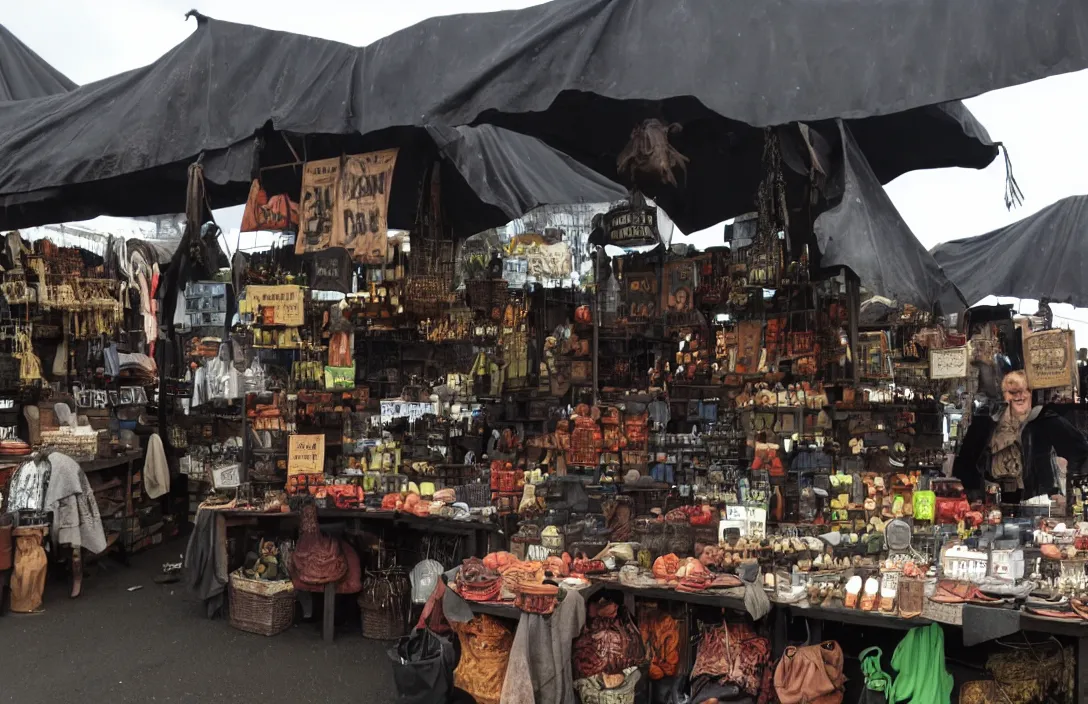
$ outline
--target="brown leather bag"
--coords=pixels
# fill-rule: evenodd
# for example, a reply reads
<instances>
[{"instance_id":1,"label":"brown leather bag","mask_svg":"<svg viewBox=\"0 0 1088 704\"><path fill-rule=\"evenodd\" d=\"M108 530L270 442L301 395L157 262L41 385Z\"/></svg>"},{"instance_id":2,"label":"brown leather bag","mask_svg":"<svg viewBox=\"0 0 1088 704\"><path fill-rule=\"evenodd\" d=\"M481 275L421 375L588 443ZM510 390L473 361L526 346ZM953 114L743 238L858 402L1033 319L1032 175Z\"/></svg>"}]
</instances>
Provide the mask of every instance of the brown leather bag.
<instances>
[{"instance_id":1,"label":"brown leather bag","mask_svg":"<svg viewBox=\"0 0 1088 704\"><path fill-rule=\"evenodd\" d=\"M774 686L781 704L842 704L845 681L843 673L843 653L837 642L827 641L818 645L787 648L775 671Z\"/></svg>"}]
</instances>

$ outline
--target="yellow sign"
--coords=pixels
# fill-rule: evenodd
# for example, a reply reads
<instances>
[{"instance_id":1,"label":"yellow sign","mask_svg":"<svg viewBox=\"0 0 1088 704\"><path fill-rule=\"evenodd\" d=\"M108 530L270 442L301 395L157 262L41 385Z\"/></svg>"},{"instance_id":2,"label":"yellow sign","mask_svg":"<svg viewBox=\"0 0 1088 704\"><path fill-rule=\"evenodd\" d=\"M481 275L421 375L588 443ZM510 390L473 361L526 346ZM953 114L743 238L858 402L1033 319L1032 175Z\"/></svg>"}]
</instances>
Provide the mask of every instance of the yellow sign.
<instances>
[{"instance_id":1,"label":"yellow sign","mask_svg":"<svg viewBox=\"0 0 1088 704\"><path fill-rule=\"evenodd\" d=\"M248 302L248 307L255 315L259 314L261 308L272 309L271 320L266 316L262 317L263 322L270 322L277 325L294 326L300 326L304 324L304 302L302 290L299 286L293 285L263 286L254 285L246 287L246 295Z\"/></svg>"},{"instance_id":2,"label":"yellow sign","mask_svg":"<svg viewBox=\"0 0 1088 704\"><path fill-rule=\"evenodd\" d=\"M325 435L289 435L288 462L288 475L307 474L320 474L324 472L325 447Z\"/></svg>"}]
</instances>

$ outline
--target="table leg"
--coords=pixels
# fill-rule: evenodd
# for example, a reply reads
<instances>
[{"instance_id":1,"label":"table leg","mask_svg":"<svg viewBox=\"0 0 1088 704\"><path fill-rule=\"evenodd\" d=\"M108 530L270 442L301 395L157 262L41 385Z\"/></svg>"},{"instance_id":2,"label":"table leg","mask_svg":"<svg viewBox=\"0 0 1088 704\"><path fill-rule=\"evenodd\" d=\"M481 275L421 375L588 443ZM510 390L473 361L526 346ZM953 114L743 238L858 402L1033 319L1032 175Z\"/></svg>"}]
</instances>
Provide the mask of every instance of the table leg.
<instances>
[{"instance_id":1,"label":"table leg","mask_svg":"<svg viewBox=\"0 0 1088 704\"><path fill-rule=\"evenodd\" d=\"M334 628L336 592L336 584L330 582L325 585L324 590L323 623L323 640L331 643L334 639Z\"/></svg>"},{"instance_id":2,"label":"table leg","mask_svg":"<svg viewBox=\"0 0 1088 704\"><path fill-rule=\"evenodd\" d=\"M1076 664L1076 684L1075 701L1079 704L1088 704L1088 637L1081 637L1077 639Z\"/></svg>"}]
</instances>

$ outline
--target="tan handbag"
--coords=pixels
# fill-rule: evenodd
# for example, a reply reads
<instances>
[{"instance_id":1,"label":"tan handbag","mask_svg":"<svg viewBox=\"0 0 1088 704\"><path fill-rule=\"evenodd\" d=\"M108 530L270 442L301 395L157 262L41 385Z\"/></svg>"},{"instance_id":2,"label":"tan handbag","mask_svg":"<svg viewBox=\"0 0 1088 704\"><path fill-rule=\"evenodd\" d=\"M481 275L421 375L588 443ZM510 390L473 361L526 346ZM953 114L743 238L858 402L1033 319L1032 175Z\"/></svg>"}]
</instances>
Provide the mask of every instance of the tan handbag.
<instances>
[{"instance_id":1,"label":"tan handbag","mask_svg":"<svg viewBox=\"0 0 1088 704\"><path fill-rule=\"evenodd\" d=\"M781 704L842 704L845 681L843 673L843 653L837 642L827 641L818 645L787 648L776 669L774 679L775 689Z\"/></svg>"}]
</instances>

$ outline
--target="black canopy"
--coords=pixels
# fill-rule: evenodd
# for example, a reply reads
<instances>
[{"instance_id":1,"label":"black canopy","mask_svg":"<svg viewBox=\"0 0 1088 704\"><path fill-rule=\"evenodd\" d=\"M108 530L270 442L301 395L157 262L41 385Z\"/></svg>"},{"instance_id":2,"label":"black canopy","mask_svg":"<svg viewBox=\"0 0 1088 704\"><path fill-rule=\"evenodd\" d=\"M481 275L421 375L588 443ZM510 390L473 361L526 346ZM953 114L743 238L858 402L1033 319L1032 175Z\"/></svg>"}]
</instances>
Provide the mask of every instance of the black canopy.
<instances>
[{"instance_id":1,"label":"black canopy","mask_svg":"<svg viewBox=\"0 0 1088 704\"><path fill-rule=\"evenodd\" d=\"M51 66L2 25L0 25L0 102L30 99L66 92L76 87L76 84Z\"/></svg>"},{"instance_id":2,"label":"black canopy","mask_svg":"<svg viewBox=\"0 0 1088 704\"><path fill-rule=\"evenodd\" d=\"M1011 225L979 236L942 243L932 250L932 255L963 292L969 302L973 304L990 295L1035 299L1047 298L1052 301L1070 303L1079 307L1088 306L1088 210L1088 196L1074 196L1059 201Z\"/></svg>"},{"instance_id":3,"label":"black canopy","mask_svg":"<svg viewBox=\"0 0 1088 704\"><path fill-rule=\"evenodd\" d=\"M906 224L866 160L849 128L840 121L842 165L836 169L836 179L842 187L842 196L838 204L817 217L814 230L820 252L819 264L823 268L849 267L858 277L862 285L872 293L929 310L938 305L943 313L960 313L967 304L960 292Z\"/></svg>"},{"instance_id":4,"label":"black canopy","mask_svg":"<svg viewBox=\"0 0 1088 704\"><path fill-rule=\"evenodd\" d=\"M693 159L681 188L650 190L682 229L692 230L751 209L763 140L759 126L847 117L877 176L884 182L910 169L943 166L985 167L997 150L960 104L927 107L1009 85L1088 66L1088 8L1078 0L1037 0L1029 10L1021 0L877 0L845 6L833 0L560 0L524 10L433 18L360 49L324 40L202 18L194 34L152 65L76 89L67 95L42 98L0 111L0 201L7 226L102 213L133 214L163 200L160 211L179 211L187 165L203 153L211 203L218 206L241 202L252 159L252 136L265 129L296 135L362 135L376 148L391 146L401 128L489 123L538 137L615 181L615 161L633 126L649 116L684 124L675 145Z\"/></svg>"}]
</instances>

